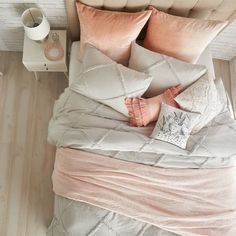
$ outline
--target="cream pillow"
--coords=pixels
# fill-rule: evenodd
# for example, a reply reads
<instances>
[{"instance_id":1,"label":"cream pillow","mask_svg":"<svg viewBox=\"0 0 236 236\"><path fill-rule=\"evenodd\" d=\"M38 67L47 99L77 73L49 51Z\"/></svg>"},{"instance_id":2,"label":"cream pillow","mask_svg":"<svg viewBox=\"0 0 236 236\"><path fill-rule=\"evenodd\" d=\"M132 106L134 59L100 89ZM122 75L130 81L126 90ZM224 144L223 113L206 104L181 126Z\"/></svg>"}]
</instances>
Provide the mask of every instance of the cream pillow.
<instances>
[{"instance_id":1,"label":"cream pillow","mask_svg":"<svg viewBox=\"0 0 236 236\"><path fill-rule=\"evenodd\" d=\"M200 77L207 72L206 66L200 65L196 65L188 63L148 50L133 42L131 49L131 54L129 62L129 68L142 72L146 72L153 77L151 84L144 96L148 97L152 97L160 94L164 92L167 88L181 84L184 88L196 81Z\"/></svg>"},{"instance_id":2,"label":"cream pillow","mask_svg":"<svg viewBox=\"0 0 236 236\"><path fill-rule=\"evenodd\" d=\"M161 107L161 109L159 117L154 129L151 135L152 138L160 140L171 143L181 148L185 149L187 144L188 139L197 119L198 119L199 115L195 113L192 113L181 110L163 103Z\"/></svg>"},{"instance_id":3,"label":"cream pillow","mask_svg":"<svg viewBox=\"0 0 236 236\"><path fill-rule=\"evenodd\" d=\"M78 76L70 86L70 88L74 91L82 94L99 102L109 106L118 111L128 117L128 111L125 105L125 98L129 97L133 97L142 96L147 89L151 82L151 77L144 73L139 72L135 71L115 62L100 51L91 45L86 44L84 57L82 63L82 67L81 72Z\"/></svg>"},{"instance_id":4,"label":"cream pillow","mask_svg":"<svg viewBox=\"0 0 236 236\"><path fill-rule=\"evenodd\" d=\"M179 105L181 109L192 112L200 113L201 114L198 121L194 127L193 132L197 132L201 129L208 123L223 110L224 103L223 105L220 98L219 98L217 90L214 82L212 78L207 75L204 75L197 81L192 85L184 91L174 98Z\"/></svg>"}]
</instances>

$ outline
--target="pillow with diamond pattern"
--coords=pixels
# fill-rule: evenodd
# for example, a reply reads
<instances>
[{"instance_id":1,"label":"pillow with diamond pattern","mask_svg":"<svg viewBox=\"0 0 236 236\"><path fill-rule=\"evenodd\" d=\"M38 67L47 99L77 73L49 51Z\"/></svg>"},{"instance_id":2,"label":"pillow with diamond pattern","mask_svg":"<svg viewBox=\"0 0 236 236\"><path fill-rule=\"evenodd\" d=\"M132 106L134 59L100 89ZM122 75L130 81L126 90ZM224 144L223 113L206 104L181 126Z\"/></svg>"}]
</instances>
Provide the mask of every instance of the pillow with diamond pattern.
<instances>
[{"instance_id":1,"label":"pillow with diamond pattern","mask_svg":"<svg viewBox=\"0 0 236 236\"><path fill-rule=\"evenodd\" d=\"M146 49L135 43L132 43L130 60L129 61L129 68L142 72L148 73L153 79L150 86L144 96L149 97L153 97L162 93L168 88L180 84L185 88L194 82L204 74L205 74L207 70L205 66L201 65L197 65L184 62L171 57L166 56Z\"/></svg>"},{"instance_id":2,"label":"pillow with diamond pattern","mask_svg":"<svg viewBox=\"0 0 236 236\"><path fill-rule=\"evenodd\" d=\"M82 63L82 67L81 72L78 76L70 86L70 89L83 95L109 106L118 111L128 117L128 111L125 105L125 98L129 97L133 97L142 96L149 86L151 82L152 78L148 75L128 68L122 65L117 63L108 57L99 50L91 45L87 44L85 46L85 52Z\"/></svg>"}]
</instances>

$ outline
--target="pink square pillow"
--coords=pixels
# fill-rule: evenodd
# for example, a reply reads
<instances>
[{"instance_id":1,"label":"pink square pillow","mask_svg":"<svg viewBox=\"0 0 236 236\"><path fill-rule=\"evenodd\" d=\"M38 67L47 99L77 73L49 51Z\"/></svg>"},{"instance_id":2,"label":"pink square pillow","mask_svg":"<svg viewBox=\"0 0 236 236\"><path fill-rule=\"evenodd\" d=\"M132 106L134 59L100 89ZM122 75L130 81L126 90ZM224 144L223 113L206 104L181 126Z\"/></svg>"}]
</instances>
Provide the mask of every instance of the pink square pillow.
<instances>
[{"instance_id":1,"label":"pink square pillow","mask_svg":"<svg viewBox=\"0 0 236 236\"><path fill-rule=\"evenodd\" d=\"M179 85L170 88L166 90L161 94L157 96L150 98L147 99L139 97L137 98L126 98L125 103L128 110L129 118L129 124L132 126L136 126L138 127L145 126L152 122L157 120L158 118L162 102L178 108L179 107L177 103L175 102L174 97L175 97L182 91L183 87Z\"/></svg>"},{"instance_id":2,"label":"pink square pillow","mask_svg":"<svg viewBox=\"0 0 236 236\"><path fill-rule=\"evenodd\" d=\"M172 15L159 11L152 7L149 8L152 9L152 14L149 21L146 35L143 46L148 49L153 51L173 57L187 62L194 63L196 62L201 54L207 46L223 28L227 25L228 21L220 21L204 20L189 18L181 17Z\"/></svg>"},{"instance_id":3,"label":"pink square pillow","mask_svg":"<svg viewBox=\"0 0 236 236\"><path fill-rule=\"evenodd\" d=\"M134 13L122 12L108 11L96 9L78 2L76 2L77 10L80 22L80 34L81 39L80 48L80 53L79 58L82 59L84 52L84 44L88 43L96 47L106 55L115 61L122 64L127 65L130 54L130 49L132 41L134 41L149 18L151 14L151 10Z\"/></svg>"}]
</instances>

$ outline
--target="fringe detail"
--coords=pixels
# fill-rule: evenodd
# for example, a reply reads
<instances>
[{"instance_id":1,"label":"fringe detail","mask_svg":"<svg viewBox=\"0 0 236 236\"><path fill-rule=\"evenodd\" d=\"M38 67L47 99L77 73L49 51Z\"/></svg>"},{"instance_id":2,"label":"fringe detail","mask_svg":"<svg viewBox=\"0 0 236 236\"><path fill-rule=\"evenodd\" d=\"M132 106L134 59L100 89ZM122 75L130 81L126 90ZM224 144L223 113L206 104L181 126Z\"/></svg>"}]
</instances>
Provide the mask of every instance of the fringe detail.
<instances>
[{"instance_id":1,"label":"fringe detail","mask_svg":"<svg viewBox=\"0 0 236 236\"><path fill-rule=\"evenodd\" d=\"M164 97L165 103L174 107L179 108L179 106L175 100L174 99L183 89L184 88L180 85L179 85L172 87L164 91L163 95Z\"/></svg>"},{"instance_id":2,"label":"fringe detail","mask_svg":"<svg viewBox=\"0 0 236 236\"><path fill-rule=\"evenodd\" d=\"M126 98L125 103L126 106L128 110L129 118L129 124L132 126L140 127L145 126L149 123L148 119L147 119L149 115L148 114L148 105L146 99L139 97L137 98Z\"/></svg>"},{"instance_id":3,"label":"fringe detail","mask_svg":"<svg viewBox=\"0 0 236 236\"><path fill-rule=\"evenodd\" d=\"M156 98L160 97L158 98L160 99L151 98L147 99L139 97L135 98L126 98L125 100L125 104L128 110L129 120L129 124L130 126L141 127L148 125L150 122L155 121L159 118L157 117L152 117L150 113L151 113L149 106L149 101L151 104L150 100L156 100L156 103L161 103L162 101L169 105L179 108L179 107L177 103L174 99L182 90L183 89L181 85L177 85L168 89L162 94L157 96ZM158 110L158 105L157 108Z\"/></svg>"}]
</instances>

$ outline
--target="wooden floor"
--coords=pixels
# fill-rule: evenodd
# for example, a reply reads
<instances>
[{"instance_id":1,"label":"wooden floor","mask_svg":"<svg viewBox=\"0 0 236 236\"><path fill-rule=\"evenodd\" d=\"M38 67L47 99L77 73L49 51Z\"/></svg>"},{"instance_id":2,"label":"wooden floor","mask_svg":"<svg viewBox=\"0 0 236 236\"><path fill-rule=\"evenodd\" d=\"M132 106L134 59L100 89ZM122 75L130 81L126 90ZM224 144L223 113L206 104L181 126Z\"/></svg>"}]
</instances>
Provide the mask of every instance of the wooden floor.
<instances>
[{"instance_id":1,"label":"wooden floor","mask_svg":"<svg viewBox=\"0 0 236 236\"><path fill-rule=\"evenodd\" d=\"M54 162L54 158L55 148L47 143L47 132L48 122L52 113L52 108L55 100L67 85L67 81L62 73L39 73L40 82L35 82L33 73L29 73L24 67L21 62L22 53L0 52L0 72L4 72L4 76L0 78L0 236L41 236L45 235L46 229L52 219L53 205L53 197L51 181L51 175ZM215 65L217 70L217 74L226 78L226 83L228 83L228 62L216 60Z\"/></svg>"},{"instance_id":2,"label":"wooden floor","mask_svg":"<svg viewBox=\"0 0 236 236\"><path fill-rule=\"evenodd\" d=\"M45 235L46 229L52 219L53 205L53 196L51 182L51 175L54 162L54 158L55 148L47 143L47 126L52 113L52 109L54 102L62 92L67 85L67 81L63 73L39 73L40 82L35 82L33 73L28 72L21 63L22 54L14 52L0 52L0 72L3 72L3 77L0 76L0 236L41 236Z\"/></svg>"}]
</instances>

